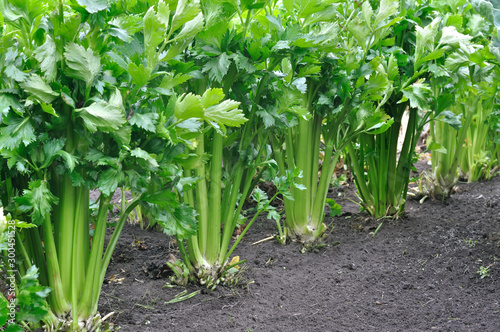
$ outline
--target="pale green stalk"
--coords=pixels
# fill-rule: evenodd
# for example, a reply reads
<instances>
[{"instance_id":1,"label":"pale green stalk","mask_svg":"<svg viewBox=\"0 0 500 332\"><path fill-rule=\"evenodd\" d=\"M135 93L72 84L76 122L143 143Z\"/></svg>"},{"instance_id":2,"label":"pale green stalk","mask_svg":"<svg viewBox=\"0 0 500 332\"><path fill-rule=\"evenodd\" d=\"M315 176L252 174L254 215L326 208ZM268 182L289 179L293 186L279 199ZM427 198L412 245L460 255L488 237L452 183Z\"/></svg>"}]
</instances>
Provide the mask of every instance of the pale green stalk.
<instances>
[{"instance_id":1,"label":"pale green stalk","mask_svg":"<svg viewBox=\"0 0 500 332\"><path fill-rule=\"evenodd\" d=\"M99 290L98 284L102 267L102 255L104 248L105 238L105 234L107 223L108 208L112 197L101 195L98 214L94 231L94 236L92 240L92 246L85 276L84 285L82 288L82 293L78 303L79 315L82 318L89 317L93 312L93 302L98 295L97 291Z\"/></svg>"},{"instance_id":2,"label":"pale green stalk","mask_svg":"<svg viewBox=\"0 0 500 332\"><path fill-rule=\"evenodd\" d=\"M212 142L213 146L212 153L212 158L210 168L210 186L208 211L207 238L205 257L210 265L215 264L219 257L221 238L221 209L221 205L222 163L223 141L222 133L214 133Z\"/></svg>"},{"instance_id":3,"label":"pale green stalk","mask_svg":"<svg viewBox=\"0 0 500 332\"><path fill-rule=\"evenodd\" d=\"M200 250L202 254L206 253L208 237L209 214L208 213L209 209L208 196L206 173L206 166L203 164L195 169L195 175L201 178L197 183L195 193L196 204L196 208L199 214L198 219L198 245ZM199 137L197 148L197 152L199 156L203 156L205 152L204 136L202 133Z\"/></svg>"}]
</instances>

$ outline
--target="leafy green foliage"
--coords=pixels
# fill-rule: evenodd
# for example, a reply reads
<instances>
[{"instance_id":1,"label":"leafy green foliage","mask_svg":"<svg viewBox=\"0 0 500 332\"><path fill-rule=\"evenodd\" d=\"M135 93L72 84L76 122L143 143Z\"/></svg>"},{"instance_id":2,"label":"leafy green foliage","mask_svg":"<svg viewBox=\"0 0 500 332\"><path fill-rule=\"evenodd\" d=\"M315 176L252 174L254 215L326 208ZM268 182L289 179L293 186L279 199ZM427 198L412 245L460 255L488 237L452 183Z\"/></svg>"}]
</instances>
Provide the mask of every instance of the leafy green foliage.
<instances>
[{"instance_id":1,"label":"leafy green foliage","mask_svg":"<svg viewBox=\"0 0 500 332\"><path fill-rule=\"evenodd\" d=\"M183 121L191 118L195 118L206 121L213 125L217 129L221 128L224 132L226 126L237 127L246 122L247 120L244 116L241 110L237 109L240 103L230 100L220 101L225 97L221 89L209 89L200 97L191 93L181 95L175 105L175 115L177 119Z\"/></svg>"},{"instance_id":2,"label":"leafy green foliage","mask_svg":"<svg viewBox=\"0 0 500 332\"><path fill-rule=\"evenodd\" d=\"M402 90L402 92L404 97L399 102L404 102L409 101L410 107L418 109L424 109L428 108L428 101L431 91L430 87L426 85L422 82L417 82Z\"/></svg>"},{"instance_id":3,"label":"leafy green foliage","mask_svg":"<svg viewBox=\"0 0 500 332\"><path fill-rule=\"evenodd\" d=\"M120 107L111 103L101 100L97 101L99 102L94 103L87 107L79 109L75 109L75 113L82 118L87 129L91 132L96 132L98 129L103 132L108 132L117 131L126 122L123 109Z\"/></svg>"},{"instance_id":4,"label":"leafy green foliage","mask_svg":"<svg viewBox=\"0 0 500 332\"><path fill-rule=\"evenodd\" d=\"M186 238L195 234L197 229L196 214L195 210L188 206L175 204L177 205L174 209L165 207L165 211L160 214L155 216L157 222L161 225L163 229L165 234L170 235L175 235L181 238Z\"/></svg>"},{"instance_id":5,"label":"leafy green foliage","mask_svg":"<svg viewBox=\"0 0 500 332\"><path fill-rule=\"evenodd\" d=\"M2 295L0 295L0 325L3 326L7 323L9 310L8 305L9 303L6 298Z\"/></svg>"},{"instance_id":6,"label":"leafy green foliage","mask_svg":"<svg viewBox=\"0 0 500 332\"><path fill-rule=\"evenodd\" d=\"M140 197L153 197L167 188L171 196L168 204L146 201L170 234L189 237L196 229L195 211L176 199L171 189L179 184L180 170L173 163L174 158L183 151L183 144L190 144L191 134L200 130L202 120L219 129L246 121L237 109L239 104L230 101L209 103L203 106L203 115L195 119L188 115L177 119L175 112L181 99L174 89L192 77L180 61L172 60L190 46L196 34L203 28L204 20L199 1L166 2L162 1L126 3L96 0L76 0L59 7L57 2L40 3L36 1L25 3L2 1L0 36L0 72L5 73L0 79L0 170L0 187L10 189L0 195L1 203L13 217L38 226L37 236L28 236L32 230L24 228L19 236L28 253L37 253L31 260L40 268L40 279L53 290L48 294L39 294L48 297L53 313L49 318L66 317L71 305L75 308L74 317L84 319L96 314L100 284L125 219L120 217L109 243L105 247L106 220L109 200L118 187L127 188L138 198L124 208L133 209ZM89 189L99 190L101 194L91 248L89 256L89 233L86 213ZM27 313L20 319L35 323L39 309L32 307L33 317ZM202 96L197 96L197 102L201 105Z\"/></svg>"},{"instance_id":7,"label":"leafy green foliage","mask_svg":"<svg viewBox=\"0 0 500 332\"><path fill-rule=\"evenodd\" d=\"M491 0L471 0L471 4L476 11L482 16L486 18L489 21L493 23L497 26L500 26L500 5L497 1Z\"/></svg>"},{"instance_id":8,"label":"leafy green foliage","mask_svg":"<svg viewBox=\"0 0 500 332\"><path fill-rule=\"evenodd\" d=\"M30 181L29 189L24 190L23 194L24 195L15 199L19 205L19 209L23 212L31 212L30 215L32 222L36 225L42 225L46 219L50 217L51 210L53 205L57 204L59 200L50 192L47 181L36 180L31 182Z\"/></svg>"},{"instance_id":9,"label":"leafy green foliage","mask_svg":"<svg viewBox=\"0 0 500 332\"><path fill-rule=\"evenodd\" d=\"M53 102L59 95L59 94L52 90L49 84L47 84L43 78L36 74L32 74L25 82L20 85L28 93L38 102L43 102L49 104Z\"/></svg>"},{"instance_id":10,"label":"leafy green foliage","mask_svg":"<svg viewBox=\"0 0 500 332\"><path fill-rule=\"evenodd\" d=\"M479 18L472 30L466 25L470 8L444 2L433 2L429 4L417 3L403 3L392 12L393 17L386 20L387 24L383 29L379 24L379 33L376 28L369 34L369 23L363 23L359 26L349 30L360 44L362 38L368 37L367 47L360 46L370 54L366 58L370 65L360 64L359 71L367 75L371 69L381 76L378 80L370 78L365 88L385 86L384 90L378 91L380 103L375 110L384 112L393 118L386 123L392 123L389 129L386 125L380 126L385 130L369 132L360 136L359 147L348 146L354 174L364 208L370 213L378 217L402 213L406 199L406 193L415 145L423 127L431 118L450 123L457 128L462 125L465 118L449 112L449 108L457 102L457 84L464 83L466 68L472 65L471 60L475 57L478 63L486 61L487 57L483 55L482 46L474 43L474 38L485 34L486 26ZM408 125L401 145L396 147L403 117L407 110L409 115ZM363 4L362 12L365 17L373 17L376 11ZM436 155L449 149L442 145L435 142L432 146ZM381 7L388 5L381 2L379 11L384 12ZM387 80L384 84L378 83L383 81L383 75ZM367 96L377 95L377 90ZM378 82L370 85L370 81ZM454 156L454 152L447 155Z\"/></svg>"},{"instance_id":11,"label":"leafy green foliage","mask_svg":"<svg viewBox=\"0 0 500 332\"><path fill-rule=\"evenodd\" d=\"M327 197L326 201L330 208L330 216L333 217L339 216L342 214L342 210L341 206L332 199L328 198Z\"/></svg>"},{"instance_id":12,"label":"leafy green foliage","mask_svg":"<svg viewBox=\"0 0 500 332\"><path fill-rule=\"evenodd\" d=\"M438 120L442 121L448 124L456 130L460 128L462 124L461 120L462 114L456 114L450 111L442 111L437 119Z\"/></svg>"},{"instance_id":13,"label":"leafy green foliage","mask_svg":"<svg viewBox=\"0 0 500 332\"><path fill-rule=\"evenodd\" d=\"M91 87L94 79L101 69L100 57L93 52L90 48L86 49L82 46L74 43L70 43L65 46L64 58L68 68L65 72L65 75L77 79L83 80L86 84L87 89Z\"/></svg>"},{"instance_id":14,"label":"leafy green foliage","mask_svg":"<svg viewBox=\"0 0 500 332\"><path fill-rule=\"evenodd\" d=\"M56 79L57 71L57 63L60 59L60 55L56 49L56 45L51 36L47 36L44 44L37 48L34 53L36 60L40 62L40 68L48 82L52 82ZM79 46L74 44L76 48Z\"/></svg>"},{"instance_id":15,"label":"leafy green foliage","mask_svg":"<svg viewBox=\"0 0 500 332\"><path fill-rule=\"evenodd\" d=\"M36 139L32 122L31 118L28 117L24 119L10 113L10 114L2 119L5 126L0 129L0 149L7 149L12 150L22 144L27 146Z\"/></svg>"},{"instance_id":16,"label":"leafy green foliage","mask_svg":"<svg viewBox=\"0 0 500 332\"><path fill-rule=\"evenodd\" d=\"M104 0L76 0L80 6L84 7L88 13L96 13L103 10L108 9L109 7L108 1Z\"/></svg>"},{"instance_id":17,"label":"leafy green foliage","mask_svg":"<svg viewBox=\"0 0 500 332\"><path fill-rule=\"evenodd\" d=\"M25 275L21 279L18 293L16 297L18 307L18 311L16 315L16 320L20 322L23 321L33 322L35 323L44 319L48 312L49 308L46 300L48 295L51 290L47 287L40 285L38 279L38 267L33 266L27 270Z\"/></svg>"}]
</instances>

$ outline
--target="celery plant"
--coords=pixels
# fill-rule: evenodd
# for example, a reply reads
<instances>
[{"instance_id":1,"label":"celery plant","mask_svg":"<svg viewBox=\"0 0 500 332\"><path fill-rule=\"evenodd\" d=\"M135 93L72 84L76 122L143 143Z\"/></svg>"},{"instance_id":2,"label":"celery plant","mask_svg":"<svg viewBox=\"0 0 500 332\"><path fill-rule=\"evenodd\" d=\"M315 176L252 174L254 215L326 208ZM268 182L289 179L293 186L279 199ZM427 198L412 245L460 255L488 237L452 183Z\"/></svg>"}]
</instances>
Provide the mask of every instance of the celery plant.
<instances>
[{"instance_id":1,"label":"celery plant","mask_svg":"<svg viewBox=\"0 0 500 332\"><path fill-rule=\"evenodd\" d=\"M447 7L442 3L440 10L446 12L452 11L456 15L460 15L463 19L458 29L462 29L470 35L474 43L462 41L459 49L446 60L439 76L434 78L432 82L432 91L434 99L446 94L450 95L450 104L448 109L444 111L430 123L430 136L428 149L432 151L432 174L422 173L423 191L430 196L445 199L453 192L453 188L459 179L459 163L467 158L467 153L470 140L467 137L475 123L483 123L478 118L482 117L485 109L491 109L491 105L496 89L494 75L494 66L491 62L494 57L486 46L490 43L489 37L493 27L470 7Z\"/></svg>"},{"instance_id":2,"label":"celery plant","mask_svg":"<svg viewBox=\"0 0 500 332\"><path fill-rule=\"evenodd\" d=\"M190 98L191 94L181 96L182 103L186 105L186 113L200 110L198 115L191 115L203 120L202 133L192 137L193 146L178 160L184 171L183 176L193 181L191 187L179 192L184 202L195 208L198 214L198 233L194 236L185 238L186 251L183 245L183 239L179 237L182 259L192 275L196 275L201 283L206 283L208 287L214 287L231 267L229 258L241 238L261 212L270 208L268 204L262 203L262 209L250 220L237 241L231 245L233 233L237 225L245 220L241 213L245 200L250 197L268 164L269 152L266 145L268 133L262 123L263 104L272 76L271 71L276 65L276 61L268 61L263 49L256 49L255 45L266 39L253 30L259 23L253 18L262 16L260 6L255 7L244 3L223 10L210 2L205 2L204 11L207 18L205 29L196 37L196 45L189 53L202 74L193 72L194 79L178 90L191 91L201 95L201 99Z\"/></svg>"},{"instance_id":3,"label":"celery plant","mask_svg":"<svg viewBox=\"0 0 500 332\"><path fill-rule=\"evenodd\" d=\"M233 212L229 209L236 207L227 201L221 204L222 177L224 137L218 126L239 126L247 121L241 111L237 109L239 103L230 100L220 101L225 97L221 89L208 89L200 98L192 98L190 94L180 96L186 109L181 112L185 113L197 110L199 118L216 127L212 129L206 126L193 142L196 154L200 159L195 164L185 163L183 176L199 178L193 188L184 190L183 195L184 202L197 209L198 215L198 234L186 238L189 257L181 250L185 264L193 271L193 266L201 273L207 273L208 276L199 275L201 280L206 280L210 285L210 279L218 268L226 263L226 256L229 240L221 237L222 216ZM226 219L225 228L231 227L233 219ZM179 245L182 250L182 237L179 237ZM207 164L203 159L208 155L210 156ZM242 175L243 169L238 169L237 174ZM231 187L231 183L227 182L227 191ZM179 112L175 112L179 116L183 116ZM232 234L232 229L229 238Z\"/></svg>"},{"instance_id":4,"label":"celery plant","mask_svg":"<svg viewBox=\"0 0 500 332\"><path fill-rule=\"evenodd\" d=\"M344 148L363 132L383 132L388 128L387 117L378 110L386 101L384 97L389 91L388 75L383 67L376 70L378 64L371 68L361 66L370 49L364 41L349 35L349 27L354 28L354 19L368 10L367 3L361 8L348 2L343 2L333 5L326 2L317 1L313 7L304 2L287 2L282 11L275 11L276 17L269 18L269 28L274 40L276 53L285 55L279 66L281 79L274 95L277 102L277 114L288 118L271 139L275 159L281 173L296 167L302 171L296 179L298 185L291 188L290 196L285 197L285 236L310 246L320 240L326 229L323 223L325 203L329 185L337 162ZM372 34L375 39L385 39L385 32L393 23L394 3L384 2L382 9L375 13L372 10L374 28ZM319 166L320 151L324 153L324 162L320 171ZM282 22L282 28L275 28L276 22Z\"/></svg>"},{"instance_id":5,"label":"celery plant","mask_svg":"<svg viewBox=\"0 0 500 332\"><path fill-rule=\"evenodd\" d=\"M497 81L500 55L497 30L500 26L500 21L496 14L500 9L498 3L484 0L471 1L472 9L464 14L464 20L471 35L475 36L475 41L485 46L485 49L472 55L470 59L477 64L476 69L471 76L473 83L480 85L474 87L478 100L470 109L474 111L470 127L466 131L464 151L460 159L460 175L470 182L477 181L483 178L488 178L492 176L496 167L499 163L495 151L498 147L495 141L494 132L489 129L495 127L495 116L490 116L494 111L498 86Z\"/></svg>"},{"instance_id":6,"label":"celery plant","mask_svg":"<svg viewBox=\"0 0 500 332\"><path fill-rule=\"evenodd\" d=\"M38 227L16 232L19 281L35 266L39 269L41 284L52 288L47 300L51 310L45 321L49 328L60 328L96 330L101 322L96 318L98 301L106 270L127 217L141 199L154 203L174 234L190 235L196 228L193 209L175 202L173 188L178 181L176 170L169 161L176 152L164 147L176 145L179 127L167 105L170 98L162 95L162 77L169 83L174 74L160 69L162 61L170 60L185 49L204 24L199 2L180 1L170 7L161 1L154 7L135 6L125 3L92 2L78 1L68 4L64 2L31 1L24 3L0 1L5 25L1 43L10 44L0 55L2 109L0 135L2 205L16 219L28 221ZM112 235L104 250L108 208L117 186L127 186L137 195L122 211ZM99 207L93 237L89 232L89 189L100 190ZM148 185L153 172L159 172L168 179L163 187L150 189Z\"/></svg>"},{"instance_id":7,"label":"celery plant","mask_svg":"<svg viewBox=\"0 0 500 332\"><path fill-rule=\"evenodd\" d=\"M477 96L478 100L471 107L475 112L471 120L471 124L465 134L465 153L461 155L460 164L460 170L463 178L467 179L468 182L475 182L484 179L488 179L494 174L493 170L498 161L496 156L492 155L490 147L494 147L494 142L491 141L491 133L487 119L493 111L493 96L485 94Z\"/></svg>"},{"instance_id":8,"label":"celery plant","mask_svg":"<svg viewBox=\"0 0 500 332\"><path fill-rule=\"evenodd\" d=\"M500 8L497 2L481 0L471 1L473 10L467 17L472 35L477 35L477 41L486 47L483 51L470 58L482 68L478 71L493 71L491 78L479 89L478 94L481 98L477 105L471 124L466 133L466 142L460 162L460 174L470 182L491 177L500 163L497 155L498 145L495 141L496 118L494 112L498 87L497 81L500 57L500 51L498 39L498 30L500 23L497 14ZM478 80L482 80L484 76L480 74L476 75ZM487 63L492 66L484 68Z\"/></svg>"},{"instance_id":9,"label":"celery plant","mask_svg":"<svg viewBox=\"0 0 500 332\"><path fill-rule=\"evenodd\" d=\"M474 123L477 118L484 115L484 110L493 99L496 88L488 83L491 78L491 72L492 66L481 68L473 63L468 67L469 75L464 75L471 84L465 84L459 80L455 103L449 107L449 111L442 112L441 116L431 123L430 132L429 149L433 151L431 160L433 171L432 176L424 175L424 185L426 193L437 198L445 199L453 192L453 188L459 179L459 165L460 161L468 159L463 153L469 153L472 149L467 138L468 134L472 131L477 132ZM440 93L440 89L436 87L435 94ZM484 136L488 138L488 132ZM481 152L487 154L486 150Z\"/></svg>"},{"instance_id":10,"label":"celery plant","mask_svg":"<svg viewBox=\"0 0 500 332\"><path fill-rule=\"evenodd\" d=\"M471 37L461 33L452 25L447 25L448 19L428 17L428 12L419 10L425 5L415 2L413 7L403 1L399 5L399 16L394 20L398 21L386 35L394 41L394 47L388 48L378 41L370 45L380 58L377 63L386 63L390 77L392 93L388 97L383 109L385 113L394 119L394 123L388 131L374 135L364 134L360 136L358 149L351 143L347 148L351 161L352 169L363 205L366 211L377 218L403 214L405 204L410 172L413 162L414 150L424 124L433 114L428 111L434 107L434 115L444 111L450 103L450 95L444 94L432 99L432 89L428 82L432 82L432 77L439 77L442 73L443 60L464 43L468 42ZM403 113L409 109L409 120L402 147L398 157L397 144ZM369 43L371 30L362 28L365 32L361 37ZM363 27L367 23L357 22ZM425 26L424 21L432 21ZM352 30L355 36L357 30ZM409 58L407 54L415 55Z\"/></svg>"},{"instance_id":11,"label":"celery plant","mask_svg":"<svg viewBox=\"0 0 500 332\"><path fill-rule=\"evenodd\" d=\"M492 175L498 172L500 168L500 110L496 109L495 111L491 113L489 118L490 128L489 127L491 140L490 150L493 162L493 167L490 173Z\"/></svg>"}]
</instances>

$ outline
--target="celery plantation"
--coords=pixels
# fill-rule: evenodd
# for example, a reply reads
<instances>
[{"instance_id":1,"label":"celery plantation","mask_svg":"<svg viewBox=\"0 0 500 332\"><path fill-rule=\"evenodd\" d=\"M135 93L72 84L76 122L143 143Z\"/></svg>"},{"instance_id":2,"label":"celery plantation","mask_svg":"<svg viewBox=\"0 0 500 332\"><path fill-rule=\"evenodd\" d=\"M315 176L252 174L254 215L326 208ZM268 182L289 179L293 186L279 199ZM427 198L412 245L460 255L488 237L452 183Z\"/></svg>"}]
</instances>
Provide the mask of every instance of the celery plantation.
<instances>
[{"instance_id":1,"label":"celery plantation","mask_svg":"<svg viewBox=\"0 0 500 332\"><path fill-rule=\"evenodd\" d=\"M500 1L489 0L0 0L0 279L0 324L7 331L43 331L190 330L205 324L212 330L322 330L384 330L390 322L396 330L457 330L458 323L492 329L500 324L494 308L495 278L499 277L500 175ZM446 302L443 296L466 303L484 300L486 314ZM186 316L198 306L215 314L197 314ZM353 306L370 313L361 320ZM239 294L242 303L230 300L229 294ZM387 275L379 275L378 261Z\"/></svg>"}]
</instances>

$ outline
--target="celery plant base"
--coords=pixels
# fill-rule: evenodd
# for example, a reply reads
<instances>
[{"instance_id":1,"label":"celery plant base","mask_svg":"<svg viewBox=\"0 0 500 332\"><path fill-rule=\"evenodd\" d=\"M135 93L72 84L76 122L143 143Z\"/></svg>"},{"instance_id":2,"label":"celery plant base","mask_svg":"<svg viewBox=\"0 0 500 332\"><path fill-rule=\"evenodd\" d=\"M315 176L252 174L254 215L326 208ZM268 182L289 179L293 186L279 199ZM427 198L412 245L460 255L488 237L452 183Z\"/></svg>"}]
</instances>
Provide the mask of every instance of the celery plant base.
<instances>
[{"instance_id":1,"label":"celery plant base","mask_svg":"<svg viewBox=\"0 0 500 332\"><path fill-rule=\"evenodd\" d=\"M455 188L459 178L458 170L453 177L453 173L445 177L439 176L434 173L423 171L418 181L419 183L419 194L443 201L450 197L456 191Z\"/></svg>"},{"instance_id":2,"label":"celery plant base","mask_svg":"<svg viewBox=\"0 0 500 332\"><path fill-rule=\"evenodd\" d=\"M78 320L78 327L74 329L74 324L71 313L64 317L53 317L50 322L46 322L44 327L44 331L49 332L69 331L76 332L97 332L112 331L107 322L105 321L115 313L111 312L103 317L98 313L93 316L83 320Z\"/></svg>"},{"instance_id":3,"label":"celery plant base","mask_svg":"<svg viewBox=\"0 0 500 332\"><path fill-rule=\"evenodd\" d=\"M286 238L290 241L299 243L304 245L304 247L314 247L323 243L326 234L325 233L327 229L326 225L322 223L319 227L315 228L310 225L302 228L294 227L296 228L286 227Z\"/></svg>"},{"instance_id":4,"label":"celery plant base","mask_svg":"<svg viewBox=\"0 0 500 332\"><path fill-rule=\"evenodd\" d=\"M179 260L167 263L173 274L170 278L170 283L181 286L185 286L190 283L197 284L210 290L214 290L218 285L231 286L237 286L245 279L243 274L244 268L239 266L246 261L240 261L236 258L236 262L232 261L222 265L217 264L210 266L206 265L199 267L194 267L194 273L191 273L183 261Z\"/></svg>"}]
</instances>

